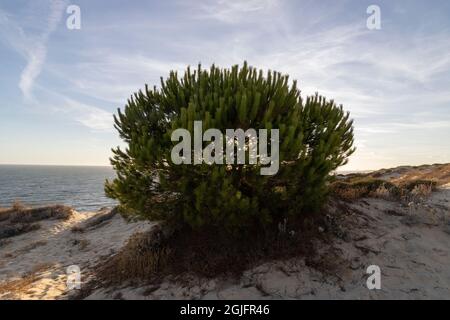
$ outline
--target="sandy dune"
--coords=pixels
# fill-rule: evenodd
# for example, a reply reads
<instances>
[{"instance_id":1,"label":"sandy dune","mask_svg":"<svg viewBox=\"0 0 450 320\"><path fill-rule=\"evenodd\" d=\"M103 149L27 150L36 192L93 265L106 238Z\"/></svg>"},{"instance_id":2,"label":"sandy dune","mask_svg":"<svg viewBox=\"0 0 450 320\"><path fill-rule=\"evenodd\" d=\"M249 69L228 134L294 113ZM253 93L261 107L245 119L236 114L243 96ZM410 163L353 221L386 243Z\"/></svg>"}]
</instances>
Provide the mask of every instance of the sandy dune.
<instances>
[{"instance_id":1,"label":"sandy dune","mask_svg":"<svg viewBox=\"0 0 450 320\"><path fill-rule=\"evenodd\" d=\"M158 286L149 286L99 289L87 298L94 299L110 299L119 297L125 299L450 299L450 189L446 188L436 192L423 205L412 207L403 207L396 203L378 199L364 199L351 205L348 214L342 222L352 226L344 235L336 236L333 245L319 244L321 259L327 260L332 269L328 272L319 271L307 265L303 259L268 263L248 271L237 281L212 280L200 279L193 277L186 283L180 284L169 280ZM369 265L378 265L381 270L381 290L369 290L366 285L368 275L365 271Z\"/></svg>"},{"instance_id":2,"label":"sandy dune","mask_svg":"<svg viewBox=\"0 0 450 320\"><path fill-rule=\"evenodd\" d=\"M450 299L450 186L448 180L449 165L436 167L439 172L439 189L422 202L406 204L374 198L365 198L343 206L336 203L331 205L337 213L330 215L330 231L333 240L328 243L316 243L321 266L328 265L329 269L318 269L303 259L266 263L244 273L240 279L202 279L186 275L182 283L168 279L157 285L128 285L112 288L99 288L89 294L88 299L302 299L328 298L333 299ZM103 259L117 252L134 233L150 230L154 224L149 222L127 222L120 215L104 210L96 213L82 213L74 212L68 220L45 220L40 222L40 229L2 240L0 244L0 299L65 299L78 291L68 291L66 285L66 267L76 264L81 268L83 286L90 278L94 267ZM430 178L433 170L422 168L399 168L379 172L377 176L387 180L402 179L414 176ZM381 290L370 290L366 288L367 270L368 265L378 265L381 270Z\"/></svg>"},{"instance_id":3,"label":"sandy dune","mask_svg":"<svg viewBox=\"0 0 450 320\"><path fill-rule=\"evenodd\" d=\"M101 211L97 213L82 213L74 212L70 219L63 221L56 220L42 221L39 230L14 237L0 247L0 299L52 299L64 297L66 290L66 268L71 265L78 265L82 272L82 281L86 281L87 271L83 278L83 271L88 270L97 264L99 260L116 252L133 233L147 230L152 224L148 222L128 223L119 215L115 215L102 223L83 232L73 231L101 216L107 215L109 211Z\"/></svg>"}]
</instances>

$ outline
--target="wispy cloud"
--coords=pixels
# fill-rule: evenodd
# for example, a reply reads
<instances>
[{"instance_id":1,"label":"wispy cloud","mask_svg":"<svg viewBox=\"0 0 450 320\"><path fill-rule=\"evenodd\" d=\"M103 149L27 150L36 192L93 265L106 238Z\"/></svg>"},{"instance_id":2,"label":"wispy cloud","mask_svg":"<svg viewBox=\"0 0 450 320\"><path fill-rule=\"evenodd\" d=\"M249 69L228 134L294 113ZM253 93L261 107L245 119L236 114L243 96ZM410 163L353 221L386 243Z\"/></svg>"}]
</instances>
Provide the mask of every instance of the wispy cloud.
<instances>
[{"instance_id":1,"label":"wispy cloud","mask_svg":"<svg viewBox=\"0 0 450 320\"><path fill-rule=\"evenodd\" d=\"M20 78L19 87L26 98L29 99L31 98L31 91L35 80L41 72L42 67L45 60L46 54L46 48L44 44L40 43L34 48L33 52L27 52L28 61L26 66L22 73Z\"/></svg>"},{"instance_id":2,"label":"wispy cloud","mask_svg":"<svg viewBox=\"0 0 450 320\"><path fill-rule=\"evenodd\" d=\"M31 91L35 80L40 74L47 55L47 43L49 36L53 33L61 19L67 1L57 0L52 0L50 4L50 12L47 21L47 26L44 32L40 35L35 43L31 46L26 46L26 52L28 60L27 65L21 75L19 86L25 97L29 99L31 96Z\"/></svg>"},{"instance_id":3,"label":"wispy cloud","mask_svg":"<svg viewBox=\"0 0 450 320\"><path fill-rule=\"evenodd\" d=\"M12 16L0 11L0 24L3 30L2 36L9 41L9 44L27 60L27 64L21 74L19 83L18 85L26 99L32 98L32 90L34 82L41 72L47 56L47 43L50 36L55 30L61 20L64 9L67 4L66 0L51 0L49 4L49 13L42 31L36 35L27 34L27 32L17 21L12 19Z\"/></svg>"},{"instance_id":4,"label":"wispy cloud","mask_svg":"<svg viewBox=\"0 0 450 320\"><path fill-rule=\"evenodd\" d=\"M105 131L111 131L113 128L113 114L97 107L79 102L75 100L66 97L64 100L65 102L64 107L66 112L71 113L76 121L89 128L94 130Z\"/></svg>"},{"instance_id":5,"label":"wispy cloud","mask_svg":"<svg viewBox=\"0 0 450 320\"><path fill-rule=\"evenodd\" d=\"M40 86L36 86L36 91L41 96L41 100L34 100L29 102L35 109L44 113L56 113L60 115L65 115L67 118L77 122L82 125L94 131L104 131L102 132L112 131L113 127L113 114L92 104L81 102L64 94L53 91Z\"/></svg>"},{"instance_id":6,"label":"wispy cloud","mask_svg":"<svg viewBox=\"0 0 450 320\"><path fill-rule=\"evenodd\" d=\"M94 50L88 51L89 55L84 56L82 62L71 65L49 65L50 71L55 75L71 84L71 91L77 94L81 94L93 98L116 104L118 106L122 106L133 93L143 88L146 83L152 86L159 83L160 76L167 76L170 70L181 71L185 69L186 65L185 63L174 61L165 61L161 59L156 59L136 53L130 54L110 53L106 50ZM66 76L70 73L70 77Z\"/></svg>"},{"instance_id":7,"label":"wispy cloud","mask_svg":"<svg viewBox=\"0 0 450 320\"><path fill-rule=\"evenodd\" d=\"M182 53L179 60L154 54L154 50L141 43L129 42L131 47L139 46L137 50L114 50L107 35L94 37L107 40L98 42L96 46L83 51L78 62L71 65L52 65L52 71L62 79L70 82L72 92L122 106L130 95L146 83L159 85L159 76L166 76L169 70L182 70L187 65L201 61L206 68L210 63L226 66L247 60L256 67L281 71L298 80L304 95L318 92L334 99L352 113L358 132L368 135L391 132L401 129L397 124L415 120L416 114L423 107L450 102L448 89L430 89L430 83L450 68L449 59L445 54L450 48L450 41L445 30L438 34L413 33L407 38L393 34L380 41L376 34L365 27L365 11L362 9L360 20L339 21L330 25L331 15L318 15L314 10L310 12L313 18L300 21L302 28L295 28L296 21L285 2L258 0L246 2L218 0L214 1L190 3L187 12L192 13L186 22L187 29L182 38L176 38L176 44L171 42L163 43L157 52L174 50ZM224 23L233 25L219 33L220 40L211 38L210 34L195 33L197 25L223 26ZM146 43L159 43L160 34L146 34ZM302 2L304 12L312 3ZM332 9L334 15L343 14ZM405 112L406 104L411 108ZM248 26L234 28L243 24ZM307 26L311 22L314 28Z\"/></svg>"},{"instance_id":8,"label":"wispy cloud","mask_svg":"<svg viewBox=\"0 0 450 320\"><path fill-rule=\"evenodd\" d=\"M228 23L233 23L247 19L250 14L261 14L261 12L272 9L276 6L276 1L272 0L248 0L244 1L236 0L216 0L218 1L197 2L198 9L196 17L204 19L216 19Z\"/></svg>"},{"instance_id":9,"label":"wispy cloud","mask_svg":"<svg viewBox=\"0 0 450 320\"><path fill-rule=\"evenodd\" d=\"M55 111L61 114L65 114L70 118L93 130L105 131L112 130L113 126L112 113L92 105L80 102L60 93L35 85L35 81L40 74L44 66L47 55L47 46L51 35L56 29L61 21L63 14L68 2L65 0L49 0L48 15L44 22L38 17L30 16L30 20L38 26L39 32L27 34L27 31L12 15L0 10L0 25L3 31L1 34L3 39L27 61L26 65L20 76L19 87L26 99L27 104L45 112L45 110L50 110ZM36 86L40 93L39 98L33 97L33 88Z\"/></svg>"}]
</instances>

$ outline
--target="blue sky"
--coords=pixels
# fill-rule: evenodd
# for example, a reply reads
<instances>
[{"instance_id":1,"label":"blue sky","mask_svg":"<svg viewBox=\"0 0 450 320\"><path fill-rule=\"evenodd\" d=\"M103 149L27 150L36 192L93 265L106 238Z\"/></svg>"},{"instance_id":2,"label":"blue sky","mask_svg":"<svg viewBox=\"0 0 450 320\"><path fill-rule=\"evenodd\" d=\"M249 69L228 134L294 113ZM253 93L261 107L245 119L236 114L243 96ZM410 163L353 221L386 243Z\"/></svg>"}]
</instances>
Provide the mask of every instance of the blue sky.
<instances>
[{"instance_id":1,"label":"blue sky","mask_svg":"<svg viewBox=\"0 0 450 320\"><path fill-rule=\"evenodd\" d=\"M112 115L118 107L123 107L129 95L147 84L159 84L159 77L167 75L169 70L182 70L188 65L202 64L207 67L212 63L225 67L247 60L254 67L282 71L298 81L304 96L318 92L344 105L354 118L357 151L345 169L352 170L374 169L396 165L450 162L450 1L423 1L305 1L270 0L224 1L127 1L1 0L0 6L0 163L28 164L107 165L111 147L121 144L112 124ZM66 26L66 7L76 3L81 9L81 30L69 30ZM367 7L373 3L381 8L381 30L370 30L366 27Z\"/></svg>"}]
</instances>

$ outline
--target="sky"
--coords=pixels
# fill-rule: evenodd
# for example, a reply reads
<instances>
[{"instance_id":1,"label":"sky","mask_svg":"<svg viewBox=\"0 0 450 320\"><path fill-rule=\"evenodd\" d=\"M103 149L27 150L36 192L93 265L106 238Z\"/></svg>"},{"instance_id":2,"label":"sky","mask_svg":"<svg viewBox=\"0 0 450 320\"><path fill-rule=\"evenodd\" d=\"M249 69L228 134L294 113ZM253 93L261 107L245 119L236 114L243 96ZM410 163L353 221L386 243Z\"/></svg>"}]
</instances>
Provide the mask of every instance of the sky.
<instances>
[{"instance_id":1,"label":"sky","mask_svg":"<svg viewBox=\"0 0 450 320\"><path fill-rule=\"evenodd\" d=\"M261 0L219 0L137 1L0 0L0 164L108 165L112 147L123 145L113 127L112 116L118 108L123 108L130 95L148 84L154 86L172 70L183 71L188 65L195 66L200 62L206 67L214 63L223 68L246 61L254 67L279 71L297 80L304 97L317 92L343 105L354 120L356 150L344 170L370 170L395 166L450 162L450 0L411 1ZM66 24L72 13L66 9L72 4L80 7L81 29L69 29ZM380 29L368 29L367 20L373 13L366 10L371 4L380 7Z\"/></svg>"}]
</instances>

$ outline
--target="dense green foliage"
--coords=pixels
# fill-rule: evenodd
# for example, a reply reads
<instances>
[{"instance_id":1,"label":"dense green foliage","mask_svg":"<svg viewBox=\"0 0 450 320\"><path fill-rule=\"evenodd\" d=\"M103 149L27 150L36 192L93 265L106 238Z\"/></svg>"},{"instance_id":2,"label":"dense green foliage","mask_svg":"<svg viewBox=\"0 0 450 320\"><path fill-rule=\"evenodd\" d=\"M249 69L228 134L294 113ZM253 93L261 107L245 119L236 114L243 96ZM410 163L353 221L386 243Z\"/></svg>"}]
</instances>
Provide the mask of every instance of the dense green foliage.
<instances>
[{"instance_id":1,"label":"dense green foliage","mask_svg":"<svg viewBox=\"0 0 450 320\"><path fill-rule=\"evenodd\" d=\"M288 77L269 70L266 75L244 63L242 67L234 66L230 69L219 69L213 65L208 71L199 67L193 72L188 68L182 78L172 71L166 80L161 79L161 88L146 89L135 94L129 101L123 113L119 108L114 124L127 146L127 150L115 149L111 162L118 175L113 181L107 181L105 188L108 196L118 200L125 211L146 218L186 223L193 227L205 225L224 226L230 229L252 225L273 223L289 216L297 216L305 212L319 209L327 196L327 185L331 178L329 173L347 162L347 158L353 151L353 130L349 115L333 102L317 95L302 99L295 80L289 85ZM186 165L176 165L171 162L171 149L177 143L170 140L173 129L186 128L193 134L193 120L203 120L203 132L209 128L216 128L223 132L227 129L265 129L278 128L280 136L280 167L278 173L272 176L260 176L260 165Z\"/></svg>"}]
</instances>

